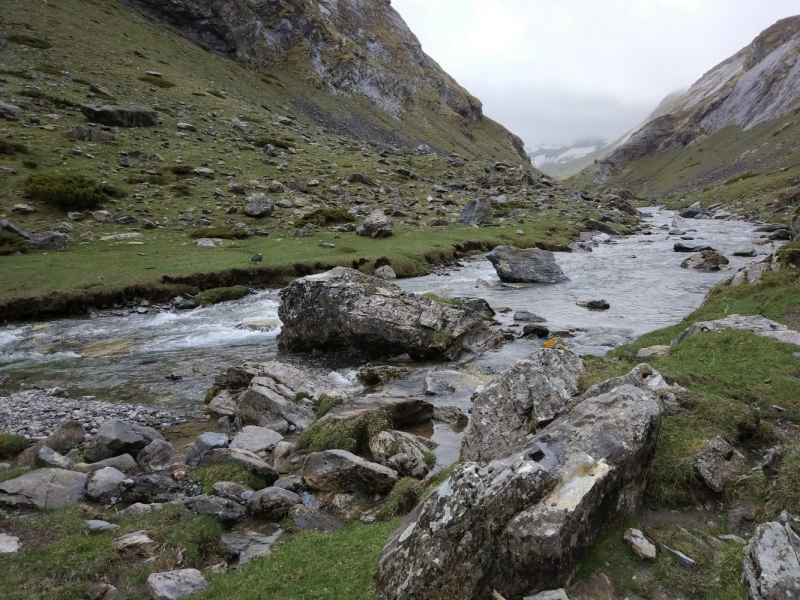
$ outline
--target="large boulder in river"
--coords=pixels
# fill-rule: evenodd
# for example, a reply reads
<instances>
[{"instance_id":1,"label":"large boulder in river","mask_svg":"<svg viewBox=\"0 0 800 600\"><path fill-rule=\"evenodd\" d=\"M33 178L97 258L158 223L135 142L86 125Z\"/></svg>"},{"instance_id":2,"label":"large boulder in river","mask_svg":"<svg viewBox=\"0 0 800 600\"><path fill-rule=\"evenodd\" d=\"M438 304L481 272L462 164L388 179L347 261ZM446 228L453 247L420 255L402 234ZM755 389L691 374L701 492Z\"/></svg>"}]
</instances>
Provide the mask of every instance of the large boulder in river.
<instances>
[{"instance_id":1,"label":"large boulder in river","mask_svg":"<svg viewBox=\"0 0 800 600\"><path fill-rule=\"evenodd\" d=\"M682 268L699 270L700 271L718 271L724 268L728 268L729 260L724 256L712 249L706 249L689 257L680 264Z\"/></svg>"},{"instance_id":2,"label":"large boulder in river","mask_svg":"<svg viewBox=\"0 0 800 600\"><path fill-rule=\"evenodd\" d=\"M298 279L282 291L279 313L283 328L277 339L279 348L284 352L329 349L355 348L367 355L392 356L407 353L413 357L454 360L471 346L495 347L503 343L501 336L491 331L476 312L404 292L394 284L347 268L338 267L330 271Z\"/></svg>"},{"instance_id":3,"label":"large boulder in river","mask_svg":"<svg viewBox=\"0 0 800 600\"><path fill-rule=\"evenodd\" d=\"M517 599L535 592L559 587L573 572L579 562L602 535L636 510L643 496L647 469L657 441L661 411L657 400L649 391L623 385L610 392L585 401L530 439L523 449L484 468L473 462L458 465L452 475L398 524L383 550L378 569L376 599L485 600L496 590L502 597Z\"/></svg>"},{"instance_id":4,"label":"large boulder in river","mask_svg":"<svg viewBox=\"0 0 800 600\"><path fill-rule=\"evenodd\" d=\"M82 473L56 468L44 468L25 473L19 477L0 483L0 505L5 505L22 508L31 508L53 510L75 505L81 502L84 498L87 475Z\"/></svg>"},{"instance_id":5,"label":"large boulder in river","mask_svg":"<svg viewBox=\"0 0 800 600\"><path fill-rule=\"evenodd\" d=\"M516 283L561 283L569 281L568 277L564 274L556 262L553 253L536 248L522 249L512 246L498 246L485 256L493 265L501 281Z\"/></svg>"},{"instance_id":6,"label":"large boulder in river","mask_svg":"<svg viewBox=\"0 0 800 600\"><path fill-rule=\"evenodd\" d=\"M461 459L485 464L510 455L529 436L545 424L567 412L574 396L578 393L577 381L583 370L583 361L568 350L540 348L504 371L474 397L471 423L462 443Z\"/></svg>"},{"instance_id":7,"label":"large boulder in river","mask_svg":"<svg viewBox=\"0 0 800 600\"><path fill-rule=\"evenodd\" d=\"M109 126L130 127L140 127L155 126L159 124L159 118L158 113L154 110L149 108L137 106L124 106L108 105L100 106L82 105L80 110L89 121Z\"/></svg>"},{"instance_id":8,"label":"large boulder in river","mask_svg":"<svg viewBox=\"0 0 800 600\"><path fill-rule=\"evenodd\" d=\"M486 198L477 198L469 201L458 218L458 222L471 225L484 225L491 224L493 219L493 210L490 201Z\"/></svg>"},{"instance_id":9,"label":"large boulder in river","mask_svg":"<svg viewBox=\"0 0 800 600\"><path fill-rule=\"evenodd\" d=\"M758 526L752 538L744 550L743 571L743 578L748 590L748 595L751 600L769 600L800 598L800 519L783 512L777 522L769 522Z\"/></svg>"},{"instance_id":10,"label":"large boulder in river","mask_svg":"<svg viewBox=\"0 0 800 600\"><path fill-rule=\"evenodd\" d=\"M85 458L91 462L95 462L118 455L127 454L135 455L155 440L164 440L164 437L153 428L143 426L114 419L105 421L101 424L91 443L84 452Z\"/></svg>"}]
</instances>

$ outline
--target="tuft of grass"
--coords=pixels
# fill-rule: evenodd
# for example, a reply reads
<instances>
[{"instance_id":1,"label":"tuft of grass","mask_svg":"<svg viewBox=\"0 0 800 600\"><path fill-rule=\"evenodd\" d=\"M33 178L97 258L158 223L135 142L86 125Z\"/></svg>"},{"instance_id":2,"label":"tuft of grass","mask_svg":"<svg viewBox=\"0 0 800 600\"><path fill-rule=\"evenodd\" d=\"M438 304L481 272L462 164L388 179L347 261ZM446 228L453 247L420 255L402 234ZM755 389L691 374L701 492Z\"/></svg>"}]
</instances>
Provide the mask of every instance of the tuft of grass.
<instances>
[{"instance_id":1,"label":"tuft of grass","mask_svg":"<svg viewBox=\"0 0 800 600\"><path fill-rule=\"evenodd\" d=\"M235 286L231 287L216 288L198 294L195 298L195 303L204 307L223 302L237 300L247 296L250 292L249 288L245 286Z\"/></svg>"},{"instance_id":2,"label":"tuft of grass","mask_svg":"<svg viewBox=\"0 0 800 600\"><path fill-rule=\"evenodd\" d=\"M304 226L309 223L320 227L338 223L348 223L354 221L354 217L347 210L343 209L319 208L307 214L295 222L295 227L299 228Z\"/></svg>"},{"instance_id":3,"label":"tuft of grass","mask_svg":"<svg viewBox=\"0 0 800 600\"><path fill-rule=\"evenodd\" d=\"M344 399L337 396L333 397L323 394L320 398L315 408L315 415L318 419L328 414L334 407L343 403Z\"/></svg>"},{"instance_id":4,"label":"tuft of grass","mask_svg":"<svg viewBox=\"0 0 800 600\"><path fill-rule=\"evenodd\" d=\"M272 134L263 136L256 141L255 145L259 147L263 147L270 144L278 148L287 149L293 145L297 140L296 136L289 134Z\"/></svg>"},{"instance_id":5,"label":"tuft of grass","mask_svg":"<svg viewBox=\"0 0 800 600\"><path fill-rule=\"evenodd\" d=\"M0 256L6 256L21 253L27 253L30 249L29 243L22 237L12 233L3 231L0 231Z\"/></svg>"},{"instance_id":6,"label":"tuft of grass","mask_svg":"<svg viewBox=\"0 0 800 600\"><path fill-rule=\"evenodd\" d=\"M0 483L17 478L30 470L27 468L16 468L4 472L0 472Z\"/></svg>"},{"instance_id":7,"label":"tuft of grass","mask_svg":"<svg viewBox=\"0 0 800 600\"><path fill-rule=\"evenodd\" d=\"M423 499L446 480L452 473L455 467L454 465L436 473L424 480L419 480L409 477L403 478L394 486L387 500L378 512L376 516L378 520L390 519L407 514Z\"/></svg>"},{"instance_id":8,"label":"tuft of grass","mask_svg":"<svg viewBox=\"0 0 800 600\"><path fill-rule=\"evenodd\" d=\"M48 49L52 47L52 44L48 41L25 34L17 33L7 35L6 40L22 45L25 45L33 48L42 49Z\"/></svg>"},{"instance_id":9,"label":"tuft of grass","mask_svg":"<svg viewBox=\"0 0 800 600\"><path fill-rule=\"evenodd\" d=\"M218 465L196 468L190 475L191 480L201 485L205 494L211 493L214 484L220 482L232 482L241 484L249 487L254 490L260 490L267 486L263 478L251 473L242 466L235 463L224 463Z\"/></svg>"},{"instance_id":10,"label":"tuft of grass","mask_svg":"<svg viewBox=\"0 0 800 600\"><path fill-rule=\"evenodd\" d=\"M142 76L138 77L139 80L155 87L163 88L167 89L175 87L176 84L162 77L155 77L147 75Z\"/></svg>"},{"instance_id":11,"label":"tuft of grass","mask_svg":"<svg viewBox=\"0 0 800 600\"><path fill-rule=\"evenodd\" d=\"M309 452L318 452L334 449L339 449L354 452L364 451L368 450L369 439L379 432L392 429L391 415L384 409L374 409L349 418L339 419L329 416L318 420L302 431L298 439L298 447Z\"/></svg>"},{"instance_id":12,"label":"tuft of grass","mask_svg":"<svg viewBox=\"0 0 800 600\"><path fill-rule=\"evenodd\" d=\"M429 451L423 454L423 458L425 462L429 469L431 469L435 466L437 458L435 453L433 451Z\"/></svg>"},{"instance_id":13,"label":"tuft of grass","mask_svg":"<svg viewBox=\"0 0 800 600\"><path fill-rule=\"evenodd\" d=\"M783 510L787 510L793 514L800 514L800 446L795 446L794 448L784 449L785 455L776 483L774 490L772 490L769 504L775 506L776 510L772 511L777 513Z\"/></svg>"},{"instance_id":14,"label":"tuft of grass","mask_svg":"<svg viewBox=\"0 0 800 600\"><path fill-rule=\"evenodd\" d=\"M251 563L233 572L209 577L212 588L193 597L199 600L223 600L234 598L245 600L371 600L375 594L374 576L383 547L397 521L390 521L368 525L356 522L335 533L307 532L281 540L273 547L269 556Z\"/></svg>"},{"instance_id":15,"label":"tuft of grass","mask_svg":"<svg viewBox=\"0 0 800 600\"><path fill-rule=\"evenodd\" d=\"M17 435L2 433L4 434L0 434L0 459L7 459L15 457L28 448L30 444L29 441L22 437ZM2 247L1 242L0 244L0 250Z\"/></svg>"}]
</instances>

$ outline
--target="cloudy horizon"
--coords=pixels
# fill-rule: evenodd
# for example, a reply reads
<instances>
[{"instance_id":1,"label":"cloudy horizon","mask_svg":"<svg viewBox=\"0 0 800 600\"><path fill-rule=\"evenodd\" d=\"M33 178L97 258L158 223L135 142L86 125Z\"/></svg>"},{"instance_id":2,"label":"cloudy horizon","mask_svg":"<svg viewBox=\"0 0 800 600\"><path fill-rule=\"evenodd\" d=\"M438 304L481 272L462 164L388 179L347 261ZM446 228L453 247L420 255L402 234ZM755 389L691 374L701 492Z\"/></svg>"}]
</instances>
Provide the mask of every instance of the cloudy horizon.
<instances>
[{"instance_id":1,"label":"cloudy horizon","mask_svg":"<svg viewBox=\"0 0 800 600\"><path fill-rule=\"evenodd\" d=\"M522 137L528 147L593 138L616 140L644 119L667 94L689 87L706 72L750 43L758 34L778 20L800 13L796 0L668 0L608 0L600 4L592 0L567 0L557 3L540 0L393 0L392 4L421 41L424 51L484 104L484 113Z\"/></svg>"}]
</instances>

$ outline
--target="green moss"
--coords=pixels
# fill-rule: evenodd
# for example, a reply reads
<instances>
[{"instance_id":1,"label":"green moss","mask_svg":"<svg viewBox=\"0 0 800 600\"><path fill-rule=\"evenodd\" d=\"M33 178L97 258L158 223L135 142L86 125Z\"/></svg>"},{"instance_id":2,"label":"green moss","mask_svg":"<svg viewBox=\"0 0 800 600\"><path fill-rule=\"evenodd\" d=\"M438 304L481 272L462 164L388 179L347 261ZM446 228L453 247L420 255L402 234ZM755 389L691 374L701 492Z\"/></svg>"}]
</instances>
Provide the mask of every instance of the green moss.
<instances>
[{"instance_id":1,"label":"green moss","mask_svg":"<svg viewBox=\"0 0 800 600\"><path fill-rule=\"evenodd\" d=\"M27 448L30 444L28 440L20 436L2 433L0 436L0 459L9 459L15 457Z\"/></svg>"},{"instance_id":2,"label":"green moss","mask_svg":"<svg viewBox=\"0 0 800 600\"><path fill-rule=\"evenodd\" d=\"M260 477L251 473L241 465L234 463L224 463L208 467L201 467L194 470L190 476L191 480L201 485L205 494L211 493L214 484L220 482L232 482L241 484L249 487L254 490L259 490L266 487L266 482Z\"/></svg>"},{"instance_id":3,"label":"green moss","mask_svg":"<svg viewBox=\"0 0 800 600\"><path fill-rule=\"evenodd\" d=\"M234 287L216 288L203 292L195 297L195 303L201 306L208 306L223 302L237 300L247 296L250 292L249 288L245 286L232 286Z\"/></svg>"},{"instance_id":4,"label":"green moss","mask_svg":"<svg viewBox=\"0 0 800 600\"><path fill-rule=\"evenodd\" d=\"M107 195L119 195L117 190L101 184L83 175L74 173L59 174L51 173L31 174L22 186L24 191L33 201L39 201L64 210L83 210L96 208L107 199Z\"/></svg>"},{"instance_id":5,"label":"green moss","mask_svg":"<svg viewBox=\"0 0 800 600\"><path fill-rule=\"evenodd\" d=\"M367 451L370 438L379 432L392 429L391 415L385 409L375 409L352 417L341 419L328 416L318 420L313 423L301 433L298 439L298 447L309 452L319 452L332 449L340 449L352 452Z\"/></svg>"}]
</instances>

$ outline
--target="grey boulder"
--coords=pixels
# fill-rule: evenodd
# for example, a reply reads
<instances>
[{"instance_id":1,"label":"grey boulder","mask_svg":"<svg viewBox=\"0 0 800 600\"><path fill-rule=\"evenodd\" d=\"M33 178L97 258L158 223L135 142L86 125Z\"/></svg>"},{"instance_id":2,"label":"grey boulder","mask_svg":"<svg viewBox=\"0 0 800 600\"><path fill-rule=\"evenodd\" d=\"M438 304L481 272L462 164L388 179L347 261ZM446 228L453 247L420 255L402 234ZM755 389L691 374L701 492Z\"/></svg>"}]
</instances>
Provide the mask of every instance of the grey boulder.
<instances>
[{"instance_id":1,"label":"grey boulder","mask_svg":"<svg viewBox=\"0 0 800 600\"><path fill-rule=\"evenodd\" d=\"M149 108L137 106L110 106L112 105L99 106L83 105L80 110L86 118L91 122L99 123L104 125L124 127L140 127L155 126L159 124L159 120L158 113L154 110Z\"/></svg>"},{"instance_id":2,"label":"grey boulder","mask_svg":"<svg viewBox=\"0 0 800 600\"><path fill-rule=\"evenodd\" d=\"M188 499L183 502L184 506L195 514L212 516L223 524L231 525L242 519L246 513L245 507L240 503L230 499L217 496L205 495L200 495Z\"/></svg>"},{"instance_id":3,"label":"grey boulder","mask_svg":"<svg viewBox=\"0 0 800 600\"><path fill-rule=\"evenodd\" d=\"M39 467L45 467L65 469L69 470L75 465L74 461L67 457L57 453L52 449L46 446L44 446L38 449L35 456L35 464Z\"/></svg>"},{"instance_id":4,"label":"grey boulder","mask_svg":"<svg viewBox=\"0 0 800 600\"><path fill-rule=\"evenodd\" d=\"M284 326L277 339L279 348L286 352L356 347L365 354L383 356L407 353L413 357L457 359L465 350L497 346L503 343L502 337L489 329L476 312L406 293L392 283L346 268L338 267L325 273L296 280L281 292L282 301L278 314Z\"/></svg>"},{"instance_id":5,"label":"grey boulder","mask_svg":"<svg viewBox=\"0 0 800 600\"><path fill-rule=\"evenodd\" d=\"M458 221L460 223L472 225L486 225L491 224L493 217L493 210L490 201L486 198L477 198L469 201L459 216Z\"/></svg>"},{"instance_id":6,"label":"grey boulder","mask_svg":"<svg viewBox=\"0 0 800 600\"><path fill-rule=\"evenodd\" d=\"M90 474L87 481L86 493L88 498L103 503L109 503L114 498L119 496L119 489L120 483L127 477L122 472L112 467L106 467Z\"/></svg>"},{"instance_id":7,"label":"grey boulder","mask_svg":"<svg viewBox=\"0 0 800 600\"><path fill-rule=\"evenodd\" d=\"M229 444L228 436L224 433L206 432L196 438L186 455L185 464L191 467L197 467L202 459L209 455L214 449L223 448L227 448Z\"/></svg>"},{"instance_id":8,"label":"grey boulder","mask_svg":"<svg viewBox=\"0 0 800 600\"><path fill-rule=\"evenodd\" d=\"M254 515L270 521L279 521L286 517L292 507L302 503L300 496L290 491L281 488L273 487L269 487L264 489L257 491L247 500L247 507L250 513Z\"/></svg>"},{"instance_id":9,"label":"grey boulder","mask_svg":"<svg viewBox=\"0 0 800 600\"><path fill-rule=\"evenodd\" d=\"M121 501L128 503L162 503L174 501L181 487L174 479L163 473L148 473L136 475L128 479L122 480L119 485Z\"/></svg>"},{"instance_id":10,"label":"grey boulder","mask_svg":"<svg viewBox=\"0 0 800 600\"><path fill-rule=\"evenodd\" d=\"M196 569L182 569L158 573L153 573L148 576L145 588L153 600L177 600L208 589L210 585L203 576L201 572Z\"/></svg>"},{"instance_id":11,"label":"grey boulder","mask_svg":"<svg viewBox=\"0 0 800 600\"><path fill-rule=\"evenodd\" d=\"M725 488L726 484L742 473L747 467L746 458L721 437L717 436L709 442L708 446L695 459L695 471L699 479L703 481L714 492L721 493Z\"/></svg>"},{"instance_id":12,"label":"grey boulder","mask_svg":"<svg viewBox=\"0 0 800 600\"><path fill-rule=\"evenodd\" d=\"M50 231L51 232L37 233L31 235L29 240L31 249L36 250L47 250L62 251L67 249L69 238L66 234Z\"/></svg>"},{"instance_id":13,"label":"grey boulder","mask_svg":"<svg viewBox=\"0 0 800 600\"><path fill-rule=\"evenodd\" d=\"M227 549L232 558L238 558L238 566L242 566L256 559L270 554L271 547L279 538L283 532L280 528L276 532L269 536L258 535L254 534L243 535L237 534L223 534L220 539Z\"/></svg>"},{"instance_id":14,"label":"grey boulder","mask_svg":"<svg viewBox=\"0 0 800 600\"><path fill-rule=\"evenodd\" d=\"M184 458L175 451L173 445L165 440L159 440L154 440L139 452L136 457L136 462L144 471L157 471L162 470L171 465L180 464L184 462Z\"/></svg>"},{"instance_id":15,"label":"grey boulder","mask_svg":"<svg viewBox=\"0 0 800 600\"><path fill-rule=\"evenodd\" d=\"M87 475L62 469L45 468L23 474L19 477L0 483L0 505L5 504L18 507L27 507L50 510L63 508L78 504L84 499Z\"/></svg>"},{"instance_id":16,"label":"grey boulder","mask_svg":"<svg viewBox=\"0 0 800 600\"><path fill-rule=\"evenodd\" d=\"M72 470L88 474L109 467L114 468L126 474L130 474L140 471L139 466L130 454L123 454L122 455L106 459L93 463L77 463Z\"/></svg>"},{"instance_id":17,"label":"grey boulder","mask_svg":"<svg viewBox=\"0 0 800 600\"><path fill-rule=\"evenodd\" d=\"M274 203L263 194L259 193L246 198L246 205L243 212L248 216L255 218L262 218L271 215L274 210Z\"/></svg>"},{"instance_id":18,"label":"grey boulder","mask_svg":"<svg viewBox=\"0 0 800 600\"><path fill-rule=\"evenodd\" d=\"M338 531L342 528L342 524L337 518L318 509L297 504L291 508L288 515L299 529L323 532L334 532Z\"/></svg>"},{"instance_id":19,"label":"grey boulder","mask_svg":"<svg viewBox=\"0 0 800 600\"><path fill-rule=\"evenodd\" d=\"M204 467L227 463L234 463L243 467L253 474L263 478L269 486L279 478L278 473L268 464L256 455L248 451L237 449L229 449L219 448L214 450L200 461L198 466Z\"/></svg>"},{"instance_id":20,"label":"grey boulder","mask_svg":"<svg viewBox=\"0 0 800 600\"><path fill-rule=\"evenodd\" d=\"M462 443L461 460L474 461L483 464L509 456L533 432L557 417L567 412L574 396L578 393L578 378L583 371L583 361L568 350L540 348L504 371L474 397L472 419Z\"/></svg>"},{"instance_id":21,"label":"grey boulder","mask_svg":"<svg viewBox=\"0 0 800 600\"><path fill-rule=\"evenodd\" d=\"M702 271L718 271L728 267L729 261L726 257L711 249L708 249L691 256L681 263L681 268L692 269Z\"/></svg>"},{"instance_id":22,"label":"grey boulder","mask_svg":"<svg viewBox=\"0 0 800 600\"><path fill-rule=\"evenodd\" d=\"M376 580L376 600L407 598L482 600L491 597L494 589L504 598L519 598L539 591L557 588L569 577L586 552L607 530L635 512L643 497L647 469L657 441L661 411L657 399L649 392L630 386L621 386L610 392L587 400L531 438L520 451L484 467L472 462L463 463L398 524L383 550Z\"/></svg>"},{"instance_id":23,"label":"grey boulder","mask_svg":"<svg viewBox=\"0 0 800 600\"><path fill-rule=\"evenodd\" d=\"M113 419L105 421L101 424L91 443L84 452L85 457L91 462L95 462L123 454L135 455L156 439L163 440L163 436L152 428Z\"/></svg>"},{"instance_id":24,"label":"grey boulder","mask_svg":"<svg viewBox=\"0 0 800 600\"><path fill-rule=\"evenodd\" d=\"M68 421L57 428L51 435L28 448L18 455L12 463L10 468L14 469L24 467L30 467L34 465L36 454L40 448L46 446L57 452L64 452L76 446L82 442L85 434L85 430L82 423L78 421Z\"/></svg>"},{"instance_id":25,"label":"grey boulder","mask_svg":"<svg viewBox=\"0 0 800 600\"><path fill-rule=\"evenodd\" d=\"M783 512L777 522L769 522L758 526L752 538L744 550L743 569L743 578L748 590L750 600L765 600L792 599L800 597L800 519Z\"/></svg>"},{"instance_id":26,"label":"grey boulder","mask_svg":"<svg viewBox=\"0 0 800 600\"><path fill-rule=\"evenodd\" d=\"M551 284L567 282L569 278L564 274L556 262L552 252L536 248L522 249L512 246L498 246L485 257L493 264L498 276L502 281L514 283L547 283Z\"/></svg>"},{"instance_id":27,"label":"grey boulder","mask_svg":"<svg viewBox=\"0 0 800 600\"><path fill-rule=\"evenodd\" d=\"M263 452L271 452L277 444L284 439L282 435L268 428L248 425L244 427L242 431L236 434L230 445L231 449L243 449L253 452L257 454Z\"/></svg>"},{"instance_id":28,"label":"grey boulder","mask_svg":"<svg viewBox=\"0 0 800 600\"><path fill-rule=\"evenodd\" d=\"M672 340L670 345L674 347L693 335L700 333L718 332L728 329L734 329L745 331L783 343L800 345L800 332L786 328L786 326L761 316L732 316L720 320L697 322L693 324Z\"/></svg>"},{"instance_id":29,"label":"grey boulder","mask_svg":"<svg viewBox=\"0 0 800 600\"><path fill-rule=\"evenodd\" d=\"M363 224L356 229L356 234L359 236L374 238L383 238L393 236L393 225L391 220L380 210L374 210L367 218Z\"/></svg>"},{"instance_id":30,"label":"grey boulder","mask_svg":"<svg viewBox=\"0 0 800 600\"><path fill-rule=\"evenodd\" d=\"M398 473L393 469L371 462L344 450L329 450L324 452L314 453L306 458L303 475L306 481L312 488L326 492L337 491L360 491L372 494L389 492L398 479Z\"/></svg>"}]
</instances>

